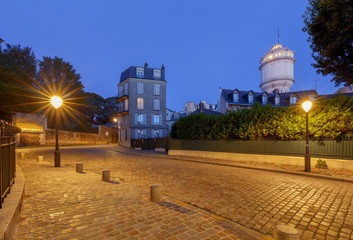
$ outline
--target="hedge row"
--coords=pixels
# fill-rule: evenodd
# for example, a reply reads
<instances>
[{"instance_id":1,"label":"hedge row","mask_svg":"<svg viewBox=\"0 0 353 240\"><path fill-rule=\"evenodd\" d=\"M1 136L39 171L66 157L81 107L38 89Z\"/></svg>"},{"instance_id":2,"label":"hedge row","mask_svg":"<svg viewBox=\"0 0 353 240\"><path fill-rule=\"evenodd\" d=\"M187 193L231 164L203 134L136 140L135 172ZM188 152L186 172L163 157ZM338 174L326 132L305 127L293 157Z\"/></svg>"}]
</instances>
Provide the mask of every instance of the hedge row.
<instances>
[{"instance_id":1,"label":"hedge row","mask_svg":"<svg viewBox=\"0 0 353 240\"><path fill-rule=\"evenodd\" d=\"M212 140L227 139L260 140L301 140L305 139L305 130L306 124L305 113L300 104L285 108L281 107L262 106L257 104L250 109L243 109L236 112L230 112L226 114L214 117L214 116L202 114L191 115L180 119L172 126L171 133L171 138L184 139ZM328 100L323 100L317 99L309 113L309 132L311 140L322 140L333 139L338 140L349 139L353 139L353 98L349 98L342 94Z\"/></svg>"}]
</instances>

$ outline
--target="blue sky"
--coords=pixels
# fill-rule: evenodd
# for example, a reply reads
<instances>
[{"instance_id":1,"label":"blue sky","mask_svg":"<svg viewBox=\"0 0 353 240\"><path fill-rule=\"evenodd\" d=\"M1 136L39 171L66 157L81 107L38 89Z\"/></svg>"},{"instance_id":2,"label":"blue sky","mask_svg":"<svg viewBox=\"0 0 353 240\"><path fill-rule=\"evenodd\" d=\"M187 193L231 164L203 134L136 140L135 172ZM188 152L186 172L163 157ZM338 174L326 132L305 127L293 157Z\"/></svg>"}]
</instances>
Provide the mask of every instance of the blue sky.
<instances>
[{"instance_id":1,"label":"blue sky","mask_svg":"<svg viewBox=\"0 0 353 240\"><path fill-rule=\"evenodd\" d=\"M296 62L294 68L295 83L291 90L305 90L317 88L319 94L334 93L337 89L328 77L318 75L312 65L311 49L307 41L308 35L301 31L304 25L302 16L307 5L307 0L250 0L246 1L226 0L211 1L203 0L163 0L159 1L135 0L103 0L99 1L83 0L60 0L55 1L41 0L14 0L10 1L0 0L0 37L8 43L32 47L37 58L58 56L71 63L80 75L86 91L94 92L104 97L116 96L118 91L117 86L121 73L131 65L142 66L148 61L150 67L160 68L163 63L166 67L167 91L167 107L179 111L183 109L186 101L193 101L197 103L201 100L216 104L219 96L219 87L230 89L250 90L259 91L260 78L259 63L261 57L268 52L271 47L277 43L277 29L278 23L280 28L280 41L283 46L295 51Z\"/></svg>"}]
</instances>

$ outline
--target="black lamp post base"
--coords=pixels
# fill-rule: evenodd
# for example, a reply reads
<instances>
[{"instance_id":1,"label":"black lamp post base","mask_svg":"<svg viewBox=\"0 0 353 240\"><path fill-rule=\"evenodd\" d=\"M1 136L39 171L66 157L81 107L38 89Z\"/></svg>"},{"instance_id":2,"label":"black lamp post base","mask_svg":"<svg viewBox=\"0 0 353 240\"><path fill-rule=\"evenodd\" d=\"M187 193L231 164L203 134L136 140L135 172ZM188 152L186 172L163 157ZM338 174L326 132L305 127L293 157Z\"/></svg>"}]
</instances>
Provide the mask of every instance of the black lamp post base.
<instances>
[{"instance_id":1,"label":"black lamp post base","mask_svg":"<svg viewBox=\"0 0 353 240\"><path fill-rule=\"evenodd\" d=\"M54 154L55 167L60 167L60 151L56 150L55 149Z\"/></svg>"},{"instance_id":2,"label":"black lamp post base","mask_svg":"<svg viewBox=\"0 0 353 240\"><path fill-rule=\"evenodd\" d=\"M311 172L311 158L310 154L306 153L308 154L305 154L305 172Z\"/></svg>"}]
</instances>

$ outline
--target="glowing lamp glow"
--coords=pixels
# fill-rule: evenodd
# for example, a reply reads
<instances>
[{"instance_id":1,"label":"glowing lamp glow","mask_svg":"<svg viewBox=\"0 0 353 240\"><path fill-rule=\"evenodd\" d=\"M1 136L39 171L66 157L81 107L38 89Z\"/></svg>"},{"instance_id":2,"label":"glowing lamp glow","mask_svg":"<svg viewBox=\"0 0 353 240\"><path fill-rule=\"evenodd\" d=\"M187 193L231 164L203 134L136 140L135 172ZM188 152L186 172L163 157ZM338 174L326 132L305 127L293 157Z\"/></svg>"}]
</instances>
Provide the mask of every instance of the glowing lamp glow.
<instances>
[{"instance_id":1,"label":"glowing lamp glow","mask_svg":"<svg viewBox=\"0 0 353 240\"><path fill-rule=\"evenodd\" d=\"M117 122L117 118L114 118L113 121L116 122Z\"/></svg>"},{"instance_id":2,"label":"glowing lamp glow","mask_svg":"<svg viewBox=\"0 0 353 240\"><path fill-rule=\"evenodd\" d=\"M305 101L302 105L303 108L305 112L309 112L309 110L310 110L312 106L312 102L310 101Z\"/></svg>"},{"instance_id":3,"label":"glowing lamp glow","mask_svg":"<svg viewBox=\"0 0 353 240\"><path fill-rule=\"evenodd\" d=\"M63 100L59 97L57 96L53 96L51 99L51 103L54 107L54 108L58 109L62 104Z\"/></svg>"}]
</instances>

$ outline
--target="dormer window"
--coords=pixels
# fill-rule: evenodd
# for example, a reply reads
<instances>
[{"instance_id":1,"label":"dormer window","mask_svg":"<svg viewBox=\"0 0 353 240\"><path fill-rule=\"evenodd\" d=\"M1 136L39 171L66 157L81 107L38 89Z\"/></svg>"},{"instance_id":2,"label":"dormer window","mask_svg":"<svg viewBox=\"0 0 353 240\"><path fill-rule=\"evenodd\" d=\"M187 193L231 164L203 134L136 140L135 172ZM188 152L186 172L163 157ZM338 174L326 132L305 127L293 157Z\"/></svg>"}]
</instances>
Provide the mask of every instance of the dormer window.
<instances>
[{"instance_id":1,"label":"dormer window","mask_svg":"<svg viewBox=\"0 0 353 240\"><path fill-rule=\"evenodd\" d=\"M249 92L248 97L248 103L251 104L254 102L253 96L253 92Z\"/></svg>"},{"instance_id":2,"label":"dormer window","mask_svg":"<svg viewBox=\"0 0 353 240\"><path fill-rule=\"evenodd\" d=\"M275 105L277 105L277 107L280 103L280 97L281 96L277 95L275 97Z\"/></svg>"},{"instance_id":3,"label":"dormer window","mask_svg":"<svg viewBox=\"0 0 353 240\"><path fill-rule=\"evenodd\" d=\"M136 74L138 78L143 78L144 76L144 68L138 67L136 69Z\"/></svg>"},{"instance_id":4,"label":"dormer window","mask_svg":"<svg viewBox=\"0 0 353 240\"><path fill-rule=\"evenodd\" d=\"M154 69L153 71L154 79L161 79L161 70L158 69Z\"/></svg>"},{"instance_id":5,"label":"dormer window","mask_svg":"<svg viewBox=\"0 0 353 240\"><path fill-rule=\"evenodd\" d=\"M297 101L296 96L291 96L290 99L290 105L292 105L296 104L296 99Z\"/></svg>"},{"instance_id":6,"label":"dormer window","mask_svg":"<svg viewBox=\"0 0 353 240\"><path fill-rule=\"evenodd\" d=\"M235 102L239 102L239 92L237 91L236 90L233 94L233 101Z\"/></svg>"},{"instance_id":7,"label":"dormer window","mask_svg":"<svg viewBox=\"0 0 353 240\"><path fill-rule=\"evenodd\" d=\"M262 98L262 103L263 105L267 104L267 94L265 93L263 93Z\"/></svg>"}]
</instances>

